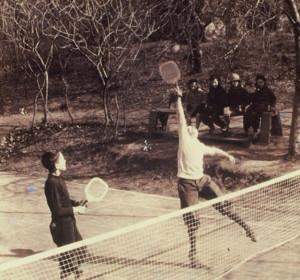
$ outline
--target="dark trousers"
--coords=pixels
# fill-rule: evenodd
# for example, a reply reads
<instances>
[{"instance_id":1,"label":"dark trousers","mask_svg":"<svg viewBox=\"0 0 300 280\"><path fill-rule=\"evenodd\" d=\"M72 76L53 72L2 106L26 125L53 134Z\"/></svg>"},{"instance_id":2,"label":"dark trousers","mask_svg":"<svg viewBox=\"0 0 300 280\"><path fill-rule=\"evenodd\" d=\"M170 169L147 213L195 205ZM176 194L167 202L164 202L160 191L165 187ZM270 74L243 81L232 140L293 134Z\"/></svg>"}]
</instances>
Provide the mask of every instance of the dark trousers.
<instances>
[{"instance_id":1,"label":"dark trousers","mask_svg":"<svg viewBox=\"0 0 300 280\"><path fill-rule=\"evenodd\" d=\"M230 118L234 116L239 116L244 115L245 109L242 105L242 107L240 110L239 106L233 106L235 107L230 107L230 112L231 110L230 116L224 116L224 120L225 122L227 127L229 128L230 122Z\"/></svg>"},{"instance_id":2,"label":"dark trousers","mask_svg":"<svg viewBox=\"0 0 300 280\"><path fill-rule=\"evenodd\" d=\"M223 195L223 193L217 184L212 181L211 177L207 175L203 175L202 179L195 180L179 178L178 183L178 192L181 204L181 208L184 208L195 205L199 203L199 197L209 200ZM185 213L183 216L184 223L187 225L189 238L191 247L190 252L192 255L196 253L196 241L195 232L198 228L200 224L199 212L196 209L196 211ZM247 234L250 232L250 228L241 217L237 214L232 212L231 207L231 203L225 200L224 202L213 204L213 207L223 215L228 217L244 228Z\"/></svg>"},{"instance_id":3,"label":"dark trousers","mask_svg":"<svg viewBox=\"0 0 300 280\"><path fill-rule=\"evenodd\" d=\"M260 126L260 121L263 113L267 111L268 109L269 108L260 107L250 106L246 111L244 115L243 122L244 128L246 132L250 127L252 127L254 132L258 132L257 131Z\"/></svg>"},{"instance_id":4,"label":"dark trousers","mask_svg":"<svg viewBox=\"0 0 300 280\"><path fill-rule=\"evenodd\" d=\"M214 123L221 128L225 128L226 127L226 123L223 121L221 117L223 115L221 115L217 113L213 113L211 117L213 122Z\"/></svg>"},{"instance_id":5,"label":"dark trousers","mask_svg":"<svg viewBox=\"0 0 300 280\"><path fill-rule=\"evenodd\" d=\"M215 126L212 124L215 124L221 128L225 128L226 127L226 123L223 121L221 117L223 116L223 106L222 108L216 107L212 107L214 108L208 107L210 108L206 108L204 112L205 112L205 121L211 125L208 126L213 127ZM203 122L205 123L204 120Z\"/></svg>"},{"instance_id":6,"label":"dark trousers","mask_svg":"<svg viewBox=\"0 0 300 280\"><path fill-rule=\"evenodd\" d=\"M82 237L76 225L76 220L71 218L67 218L69 219L65 219L57 221L51 221L50 230L54 243L59 247L76 242L82 240ZM79 266L84 260L86 256L86 248L82 247L75 250L71 250L60 254L60 256L58 260L62 275L66 275L72 272L77 273Z\"/></svg>"},{"instance_id":7,"label":"dark trousers","mask_svg":"<svg viewBox=\"0 0 300 280\"><path fill-rule=\"evenodd\" d=\"M184 208L195 205L199 203L199 197L209 200L217 197L223 195L223 193L217 184L212 181L211 177L207 175L203 175L201 179L195 180L179 178L178 183L178 192L181 204L181 208ZM187 213L183 215L184 223L189 226L199 223L199 214L197 210L192 213Z\"/></svg>"},{"instance_id":8,"label":"dark trousers","mask_svg":"<svg viewBox=\"0 0 300 280\"><path fill-rule=\"evenodd\" d=\"M200 105L195 108L191 107L193 106L187 107L188 119L188 125L191 125L191 119L195 117L196 119L196 128L198 129L201 123L201 122L208 126L209 128L213 128L214 126L212 118L209 116L208 112L203 105Z\"/></svg>"},{"instance_id":9,"label":"dark trousers","mask_svg":"<svg viewBox=\"0 0 300 280\"><path fill-rule=\"evenodd\" d=\"M206 113L208 112L203 111L205 112L200 113L199 118L200 121L199 122L198 128L201 122L202 122L210 128L214 128L214 124L213 119Z\"/></svg>"}]
</instances>

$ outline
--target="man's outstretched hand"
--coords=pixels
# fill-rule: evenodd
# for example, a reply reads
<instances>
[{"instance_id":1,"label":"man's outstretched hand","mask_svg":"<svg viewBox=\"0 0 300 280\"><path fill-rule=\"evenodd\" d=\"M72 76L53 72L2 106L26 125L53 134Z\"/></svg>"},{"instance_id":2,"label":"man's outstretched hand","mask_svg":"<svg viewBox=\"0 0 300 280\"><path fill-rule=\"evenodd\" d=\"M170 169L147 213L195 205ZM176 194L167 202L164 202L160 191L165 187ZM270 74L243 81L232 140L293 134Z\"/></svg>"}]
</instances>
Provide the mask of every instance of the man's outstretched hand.
<instances>
[{"instance_id":1,"label":"man's outstretched hand","mask_svg":"<svg viewBox=\"0 0 300 280\"><path fill-rule=\"evenodd\" d=\"M170 97L169 101L170 103L174 103L177 102L178 97L180 97L180 99L183 95L182 91L178 86L177 84L175 88L174 86L174 90L172 90L171 94L170 92Z\"/></svg>"},{"instance_id":2,"label":"man's outstretched hand","mask_svg":"<svg viewBox=\"0 0 300 280\"><path fill-rule=\"evenodd\" d=\"M176 94L178 93L173 92L171 93L170 94L170 103L174 103L177 102L178 95Z\"/></svg>"},{"instance_id":3,"label":"man's outstretched hand","mask_svg":"<svg viewBox=\"0 0 300 280\"><path fill-rule=\"evenodd\" d=\"M228 158L231 163L235 163L236 162L234 157L230 155Z\"/></svg>"},{"instance_id":4,"label":"man's outstretched hand","mask_svg":"<svg viewBox=\"0 0 300 280\"><path fill-rule=\"evenodd\" d=\"M177 84L175 88L174 87L176 94L177 92L177 96L179 97L182 97L182 91Z\"/></svg>"}]
</instances>

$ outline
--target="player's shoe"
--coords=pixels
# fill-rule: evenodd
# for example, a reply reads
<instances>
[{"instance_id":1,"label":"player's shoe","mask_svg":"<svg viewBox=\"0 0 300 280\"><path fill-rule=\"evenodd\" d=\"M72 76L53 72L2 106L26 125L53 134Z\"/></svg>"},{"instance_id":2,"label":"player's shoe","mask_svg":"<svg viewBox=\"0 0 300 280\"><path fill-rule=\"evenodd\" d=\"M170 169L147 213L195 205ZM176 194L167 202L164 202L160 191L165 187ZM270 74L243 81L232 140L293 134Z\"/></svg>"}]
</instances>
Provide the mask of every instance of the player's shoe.
<instances>
[{"instance_id":1,"label":"player's shoe","mask_svg":"<svg viewBox=\"0 0 300 280\"><path fill-rule=\"evenodd\" d=\"M250 241L257 242L256 236L255 235L253 231L254 230L248 229L246 231L246 236L250 238L252 240Z\"/></svg>"},{"instance_id":2,"label":"player's shoe","mask_svg":"<svg viewBox=\"0 0 300 280\"><path fill-rule=\"evenodd\" d=\"M190 268L202 268L203 266L200 262L196 256L196 251L194 251L190 250L189 253L189 259L190 263L189 264Z\"/></svg>"},{"instance_id":3,"label":"player's shoe","mask_svg":"<svg viewBox=\"0 0 300 280\"><path fill-rule=\"evenodd\" d=\"M230 135L230 129L228 128L222 128L221 131L223 137L229 137Z\"/></svg>"}]
</instances>

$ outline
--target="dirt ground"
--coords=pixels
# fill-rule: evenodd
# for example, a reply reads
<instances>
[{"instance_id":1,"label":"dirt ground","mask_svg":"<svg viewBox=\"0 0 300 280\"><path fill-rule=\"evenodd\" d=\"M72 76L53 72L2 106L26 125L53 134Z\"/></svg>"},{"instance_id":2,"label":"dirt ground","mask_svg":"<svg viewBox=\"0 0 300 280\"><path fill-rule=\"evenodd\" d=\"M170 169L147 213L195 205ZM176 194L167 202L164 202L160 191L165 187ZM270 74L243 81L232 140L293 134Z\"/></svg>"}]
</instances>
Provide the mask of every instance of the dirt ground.
<instances>
[{"instance_id":1,"label":"dirt ground","mask_svg":"<svg viewBox=\"0 0 300 280\"><path fill-rule=\"evenodd\" d=\"M57 149L63 152L67 160L68 169L64 174L67 181L76 182L80 188L93 176L98 176L104 179L112 189L124 190L118 194L121 200L133 195L131 191L135 191L162 195L161 209L146 207L147 213L136 213L136 206L138 202L144 207L151 202L151 197L139 196L134 195L134 201L130 206L121 204L117 201L113 204L109 196L104 207L112 206L113 212L103 215L104 222L97 216L97 221L101 226L94 229L102 228L104 232L122 227L160 214L179 208L179 201L165 196L177 198L176 175L176 158L178 143L175 118L170 120L170 135L161 137L150 137L147 131L148 125L149 109L128 111L128 124L127 131L120 132L118 140L113 143L105 143L101 141L100 122L103 116L95 109L88 111L79 111L74 112L77 122L72 125L66 124L67 114L56 109L57 104L52 104L52 122L46 127L38 127L33 131L29 130L32 115L10 114L0 117L1 160L0 170L16 177L31 175L35 178L45 178L47 174L46 170L41 166L40 159L42 152L49 149ZM241 145L219 142L206 142L207 145L214 145L232 154L236 159L236 164L230 164L225 158L205 157L205 170L227 192L236 191L299 169L300 163L298 158L286 162L285 157L287 152L291 115L291 109L282 109L281 114L283 136L273 136L270 143L266 145L259 144ZM36 230L34 238L30 233L24 238L19 238L16 233L15 238L19 243L13 242L12 248L26 248L12 251L11 248L0 248L4 253L5 261L30 255L53 246L48 231L48 223L49 219L45 219L45 213L49 214L44 200L38 200L44 202L44 208L37 206L35 197L24 199L24 192L17 191L12 194L15 202L18 195L20 202L16 204L17 210L22 204L31 205L34 210L40 212L40 221L35 214L28 217L41 223L42 234ZM270 273L266 276L260 275L260 279L270 279L275 275L283 275L287 266L278 266L278 253L282 258L282 262L289 260L290 248L296 248L295 243L287 244L279 253L274 251L273 255L263 255L248 262L239 270L233 271L222 279L256 279L258 270ZM240 118L234 118L231 123L233 131L240 131L242 122ZM90 226L82 227L84 236L88 237L100 233L91 231ZM288 269L291 276L285 279L293 279L297 272L291 264ZM200 136L207 133L207 127L200 126ZM165 199L170 199L172 207L166 209ZM151 150L145 149L145 139L151 147ZM36 195L43 196L42 185ZM32 245L28 250L28 243L35 241L37 246ZM107 221L112 223L111 228L103 227L103 224L107 226ZM12 214L8 213L5 217L10 220ZM19 220L23 213L16 213ZM292 251L297 260L297 252ZM271 266L272 270L264 269ZM117 193L113 190L110 195ZM24 185L22 179L20 184Z\"/></svg>"},{"instance_id":2,"label":"dirt ground","mask_svg":"<svg viewBox=\"0 0 300 280\"><path fill-rule=\"evenodd\" d=\"M127 112L127 131L120 131L117 142L101 142L101 131L99 123L102 117L97 109L82 111L72 111L76 120L81 119L73 124L65 123L68 119L67 113L56 109L58 104L52 104L51 123L46 127L39 126L33 131L29 130L33 115L9 114L0 117L1 137L0 155L1 159L0 170L17 174L37 176L45 176L46 172L40 163L40 157L44 150L57 149L62 151L67 159L68 169L64 175L67 180L80 180L84 181L94 176L99 176L106 180L111 187L123 190L133 190L141 192L177 197L176 180L176 158L178 143L178 139L176 135L176 121L174 116L170 121L170 135L160 137L150 137L147 130L148 126L149 109ZM298 158L288 161L284 159L287 152L291 115L291 109L283 109L281 113L283 136L272 136L271 142L267 145L257 144L252 144L248 146L219 142L206 142L207 145L214 145L232 154L236 159L236 165L230 164L225 158L205 157L205 170L226 191L233 191L247 187L290 172L299 168L300 162ZM242 118L234 118L231 124L233 130L241 130ZM201 125L199 132L200 136L207 132L207 127ZM146 149L145 139L151 149Z\"/></svg>"},{"instance_id":3,"label":"dirt ground","mask_svg":"<svg viewBox=\"0 0 300 280\"><path fill-rule=\"evenodd\" d=\"M157 60L148 59L134 70L140 75L132 90L124 86L121 90L126 101L126 127L120 127L117 141L112 143L103 141L102 125L104 121L102 99L98 84L95 85L95 77L84 70L70 74L69 82L72 86L69 93L70 105L69 109L74 119L73 125L66 111L61 111L60 106L65 100L61 93L54 91L60 85L54 76L50 82L52 91L49 95L49 123L45 128L41 124L43 104L39 103L35 129L30 131L33 113L32 101L23 97L22 91L17 99L11 86L5 93L5 114L0 116L0 171L35 176L45 176L46 172L39 161L44 150L55 149L62 151L67 159L68 169L65 173L66 180L85 180L95 176L103 177L111 187L124 190L129 190L177 197L176 178L176 157L178 141L176 134L176 124L172 119L170 129L174 133L167 137L150 137L148 133L149 110L168 107L170 85L163 83L158 71ZM224 190L233 191L259 183L299 168L300 164L299 157L289 161L283 160L287 151L291 116L292 98L294 90L294 80L293 71L286 71L278 61L272 58L272 67L268 67L267 73L269 84L277 96L277 109L280 110L284 133L282 137L274 136L268 145L252 145L248 147L222 142L207 142L207 145L214 145L234 155L237 162L234 166L222 158L205 157L205 170ZM188 79L197 78L203 90L207 89L207 78L212 69L211 61L203 58L203 74L190 74L186 66L185 50L178 53L166 52L164 59L172 59L179 63L182 74L179 84L185 91ZM246 89L253 91L253 80L262 62L252 58L261 56L261 48L248 50L244 58L246 67L235 70L244 76ZM294 55L290 46L293 42L293 36L274 38L272 56L284 50L290 56ZM144 50L146 56L155 53L164 48L164 42L151 44ZM204 52L213 52L217 46L210 41L202 45ZM238 131L242 126L242 118L235 118L230 125ZM207 132L207 127L200 125L200 136ZM152 149L145 149L145 139ZM23 106L29 114L21 114Z\"/></svg>"}]
</instances>

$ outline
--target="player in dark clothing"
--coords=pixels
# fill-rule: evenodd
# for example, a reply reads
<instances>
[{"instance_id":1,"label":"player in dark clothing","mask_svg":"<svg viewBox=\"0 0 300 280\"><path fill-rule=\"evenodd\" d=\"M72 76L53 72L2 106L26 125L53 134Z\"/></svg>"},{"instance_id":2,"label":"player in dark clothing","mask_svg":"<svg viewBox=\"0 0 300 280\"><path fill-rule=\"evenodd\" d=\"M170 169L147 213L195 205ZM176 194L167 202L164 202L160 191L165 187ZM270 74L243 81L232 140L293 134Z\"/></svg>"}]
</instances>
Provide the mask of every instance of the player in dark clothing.
<instances>
[{"instance_id":1,"label":"player in dark clothing","mask_svg":"<svg viewBox=\"0 0 300 280\"><path fill-rule=\"evenodd\" d=\"M221 128L223 134L227 134L227 128L226 123L222 120L220 116L223 116L224 112L224 107L228 106L227 105L227 95L225 89L222 87L219 76L212 75L209 80L210 82L210 86L209 91L207 97L207 103L206 112L207 114L210 118L210 123L208 123L208 124L210 128L210 134L212 134L214 130L214 124L215 124Z\"/></svg>"},{"instance_id":2,"label":"player in dark clothing","mask_svg":"<svg viewBox=\"0 0 300 280\"><path fill-rule=\"evenodd\" d=\"M82 237L77 228L74 213L83 214L85 210L84 201L77 201L71 200L64 180L60 175L61 171L66 170L66 161L62 153L45 152L42 157L42 164L49 170L49 174L45 184L45 194L49 208L51 212L52 218L50 225L50 231L54 242L58 247L82 240ZM62 280L72 273L75 273L75 279L79 279L82 272L79 268L80 264L83 262L86 255L86 248L81 248L80 250L72 251L68 251L61 254L59 258L59 264L61 272L60 277Z\"/></svg>"},{"instance_id":3,"label":"player in dark clothing","mask_svg":"<svg viewBox=\"0 0 300 280\"><path fill-rule=\"evenodd\" d=\"M257 134L260 123L261 116L265 112L271 111L275 112L276 97L271 89L267 85L265 76L261 75L257 75L256 80L256 91L250 95L250 106L246 110L244 117L244 125L245 135L248 135L248 131L251 126L254 132L253 136L253 140L256 140L258 136Z\"/></svg>"}]
</instances>

